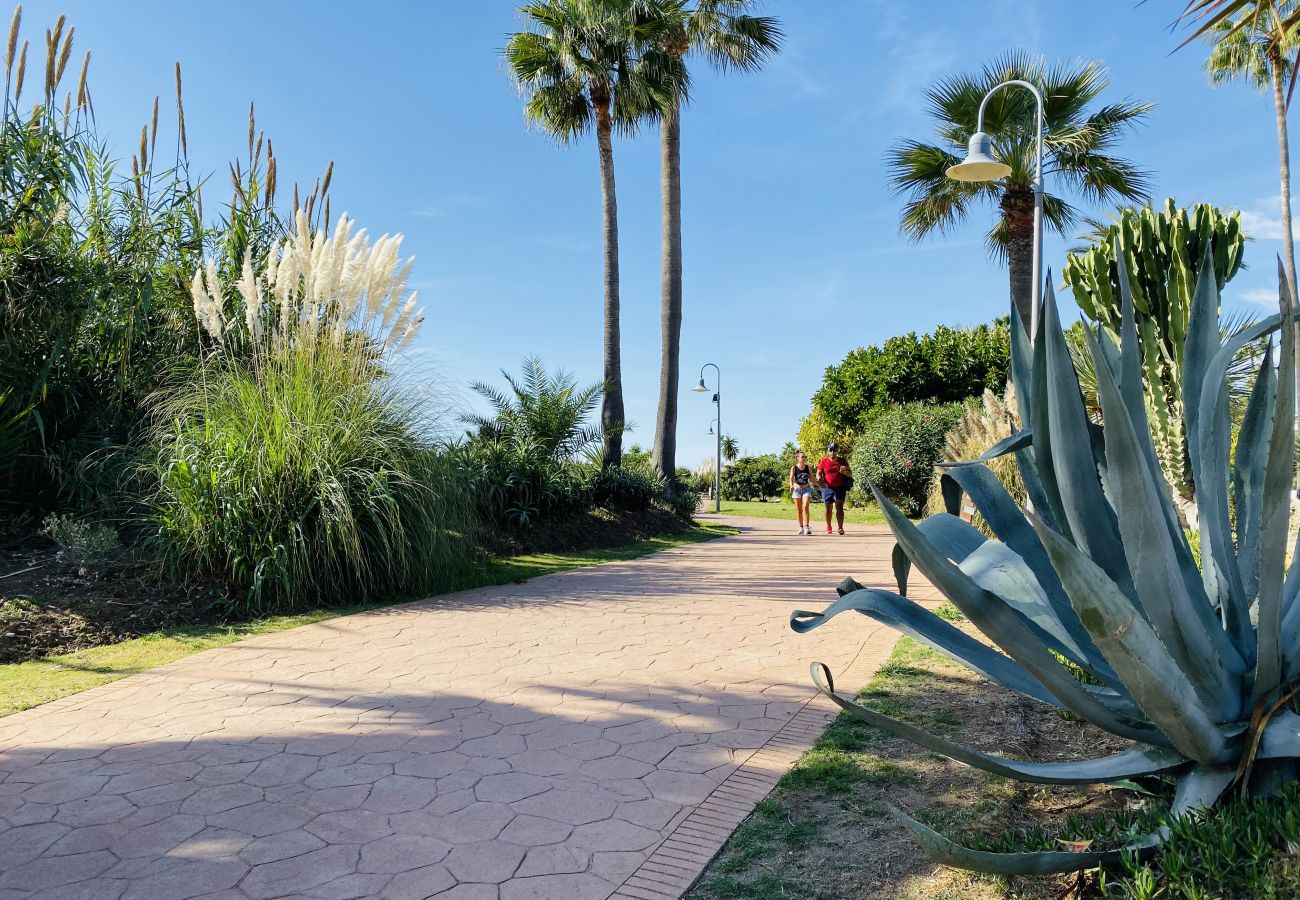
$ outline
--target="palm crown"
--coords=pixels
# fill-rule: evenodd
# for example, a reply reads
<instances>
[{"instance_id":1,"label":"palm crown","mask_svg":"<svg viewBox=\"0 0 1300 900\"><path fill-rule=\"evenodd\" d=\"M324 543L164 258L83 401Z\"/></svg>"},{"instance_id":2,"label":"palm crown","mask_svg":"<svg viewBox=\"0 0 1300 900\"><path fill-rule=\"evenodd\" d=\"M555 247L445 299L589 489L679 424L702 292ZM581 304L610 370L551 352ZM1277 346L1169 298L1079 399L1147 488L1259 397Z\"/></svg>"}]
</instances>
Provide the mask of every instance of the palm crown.
<instances>
[{"instance_id":1,"label":"palm crown","mask_svg":"<svg viewBox=\"0 0 1300 900\"><path fill-rule=\"evenodd\" d=\"M553 459L570 459L599 442L602 436L599 426L588 424L588 419L599 404L603 389L600 383L580 388L574 376L562 369L550 375L539 358L529 357L524 360L522 374L518 377L502 371L509 390L501 390L481 382L475 382L471 387L489 402L495 413L491 417L475 414L465 415L464 422L477 428L480 434L534 446Z\"/></svg>"},{"instance_id":2,"label":"palm crown","mask_svg":"<svg viewBox=\"0 0 1300 900\"><path fill-rule=\"evenodd\" d=\"M526 97L525 112L528 121L566 143L586 132L601 109L609 111L614 126L625 131L633 131L639 122L655 117L686 90L685 70L678 57L663 50L665 38L684 18L681 0L542 0L520 7L531 29L512 35L503 51L508 67Z\"/></svg>"},{"instance_id":3,"label":"palm crown","mask_svg":"<svg viewBox=\"0 0 1300 900\"><path fill-rule=\"evenodd\" d=\"M1121 198L1137 201L1146 197L1148 177L1131 163L1110 153L1124 132L1141 121L1153 105L1123 101L1089 109L1108 84L1106 70L1095 61L1050 67L1040 58L1016 51L992 62L976 75L962 74L941 81L926 93L940 143L907 140L890 150L887 162L894 190L908 199L900 222L904 234L918 240L935 232L943 233L965 220L979 202L1003 207L1004 214L986 236L990 252L1003 259L1014 227L1007 213L1006 194L1032 194L1035 159L1036 103L1025 91L1002 91L992 96L985 111L984 130L992 137L993 155L1012 169L1002 182L962 182L947 178L946 169L959 162L968 138L976 130L979 105L989 89L1006 80L1021 79L1037 85L1043 93L1045 117L1044 179L1094 203ZM1078 219L1078 211L1058 194L1044 194L1044 224L1064 236Z\"/></svg>"}]
</instances>

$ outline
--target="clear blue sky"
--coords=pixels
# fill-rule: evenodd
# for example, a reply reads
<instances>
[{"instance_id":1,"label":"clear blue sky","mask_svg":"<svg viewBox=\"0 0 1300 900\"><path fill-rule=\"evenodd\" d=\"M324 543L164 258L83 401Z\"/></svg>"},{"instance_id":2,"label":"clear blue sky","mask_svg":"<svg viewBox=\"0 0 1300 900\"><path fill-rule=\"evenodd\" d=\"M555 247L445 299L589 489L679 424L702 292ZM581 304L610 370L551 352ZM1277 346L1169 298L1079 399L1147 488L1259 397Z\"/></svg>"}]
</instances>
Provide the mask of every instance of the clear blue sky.
<instances>
[{"instance_id":1,"label":"clear blue sky","mask_svg":"<svg viewBox=\"0 0 1300 900\"><path fill-rule=\"evenodd\" d=\"M1242 208L1258 237L1228 295L1233 304L1268 303L1278 248L1276 155L1270 102L1243 85L1211 90L1200 71L1203 48L1183 48L1168 26L1184 0L1094 0L1091 4L950 0L919 4L865 0L771 0L764 10L783 19L788 49L761 74L720 78L699 67L683 128L685 286L679 462L692 467L713 454L708 397L688 392L703 362L723 367L725 429L749 452L773 451L792 436L825 367L853 348L911 330L990 320L1007 308L1006 274L981 248L987 214L948 238L911 246L897 234L898 201L888 192L882 157L893 141L928 135L922 92L938 76L977 67L1009 48L1026 48L1053 59L1098 58L1112 71L1111 96L1157 102L1150 124L1130 138L1120 151L1154 173L1154 196ZM589 139L564 149L524 127L519 101L500 65L499 49L520 23L509 0L462 2L145 2L141 0L30 0L24 5L28 38L68 12L79 50L92 49L92 86L100 124L127 157L156 93L170 109L174 60L184 67L189 144L197 165L212 173L243 152L249 100L276 147L282 185L313 179L331 158L336 164L332 202L374 233L401 231L416 262L414 281L430 310L418 347L467 404L469 384L534 353L590 382L600 378L601 281L599 188L595 144ZM657 137L647 134L615 145L621 219L625 394L634 440L648 446L653 438L659 355L659 179ZM1045 261L1059 271L1066 244L1052 240ZM225 177L207 202L226 196Z\"/></svg>"}]
</instances>

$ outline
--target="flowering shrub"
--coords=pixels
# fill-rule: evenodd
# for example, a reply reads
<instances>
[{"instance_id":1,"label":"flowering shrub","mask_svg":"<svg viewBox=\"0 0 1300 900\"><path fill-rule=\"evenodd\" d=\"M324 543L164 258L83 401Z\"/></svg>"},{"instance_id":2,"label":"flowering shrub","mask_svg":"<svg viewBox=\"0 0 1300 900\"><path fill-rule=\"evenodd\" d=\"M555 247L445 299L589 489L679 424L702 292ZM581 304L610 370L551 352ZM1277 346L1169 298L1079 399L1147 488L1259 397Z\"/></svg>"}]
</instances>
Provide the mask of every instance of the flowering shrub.
<instances>
[{"instance_id":1,"label":"flowering shrub","mask_svg":"<svg viewBox=\"0 0 1300 900\"><path fill-rule=\"evenodd\" d=\"M871 500L870 484L874 485L909 516L916 517L923 513L932 483L936 477L934 466L942 459L945 437L960 419L965 407L962 403L941 404L907 403L883 408L869 417L850 460L856 479L854 491L860 501Z\"/></svg>"}]
</instances>

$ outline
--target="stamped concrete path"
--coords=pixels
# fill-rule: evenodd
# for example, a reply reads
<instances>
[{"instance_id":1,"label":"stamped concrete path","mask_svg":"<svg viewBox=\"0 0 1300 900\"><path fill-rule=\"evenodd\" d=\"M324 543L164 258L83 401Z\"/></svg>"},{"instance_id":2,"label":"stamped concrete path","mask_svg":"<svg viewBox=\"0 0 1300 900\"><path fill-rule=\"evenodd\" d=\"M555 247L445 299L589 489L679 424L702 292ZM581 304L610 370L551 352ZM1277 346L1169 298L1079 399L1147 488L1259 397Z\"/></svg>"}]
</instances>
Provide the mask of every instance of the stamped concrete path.
<instances>
[{"instance_id":1,"label":"stamped concrete path","mask_svg":"<svg viewBox=\"0 0 1300 900\"><path fill-rule=\"evenodd\" d=\"M175 900L182 898L358 898L472 900L658 898L679 896L743 816L829 720L828 702L810 703L808 663L818 658L861 679L888 653L894 636L858 615L834 621L813 635L795 636L786 625L791 608L822 608L843 574L887 586L891 541L879 529L843 537L799 537L788 522L744 519L741 535L647 557L345 617L216 649L0 720L0 899Z\"/></svg>"}]
</instances>

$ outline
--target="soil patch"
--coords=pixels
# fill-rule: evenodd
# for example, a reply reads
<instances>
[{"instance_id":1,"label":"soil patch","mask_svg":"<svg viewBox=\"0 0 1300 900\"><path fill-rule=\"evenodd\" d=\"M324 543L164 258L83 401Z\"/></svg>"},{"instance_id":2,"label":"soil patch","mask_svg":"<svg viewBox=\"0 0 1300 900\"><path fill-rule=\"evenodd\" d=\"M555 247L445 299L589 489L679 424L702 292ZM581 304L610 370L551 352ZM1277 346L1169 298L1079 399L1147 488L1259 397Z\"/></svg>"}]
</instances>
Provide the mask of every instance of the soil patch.
<instances>
[{"instance_id":1,"label":"soil patch","mask_svg":"<svg viewBox=\"0 0 1300 900\"><path fill-rule=\"evenodd\" d=\"M1078 877L1007 879L973 875L936 865L887 814L886 803L897 805L944 833L980 833L993 837L1009 830L1056 829L1073 816L1097 814L1147 802L1137 794L1104 788L1030 785L994 776L952 761L842 714L826 733L741 826L687 896L693 900L794 900L875 900L1037 900L1077 896ZM862 699L879 711L987 752L1038 761L1084 758L1122 750L1125 741L992 684L905 637L865 690Z\"/></svg>"}]
</instances>

